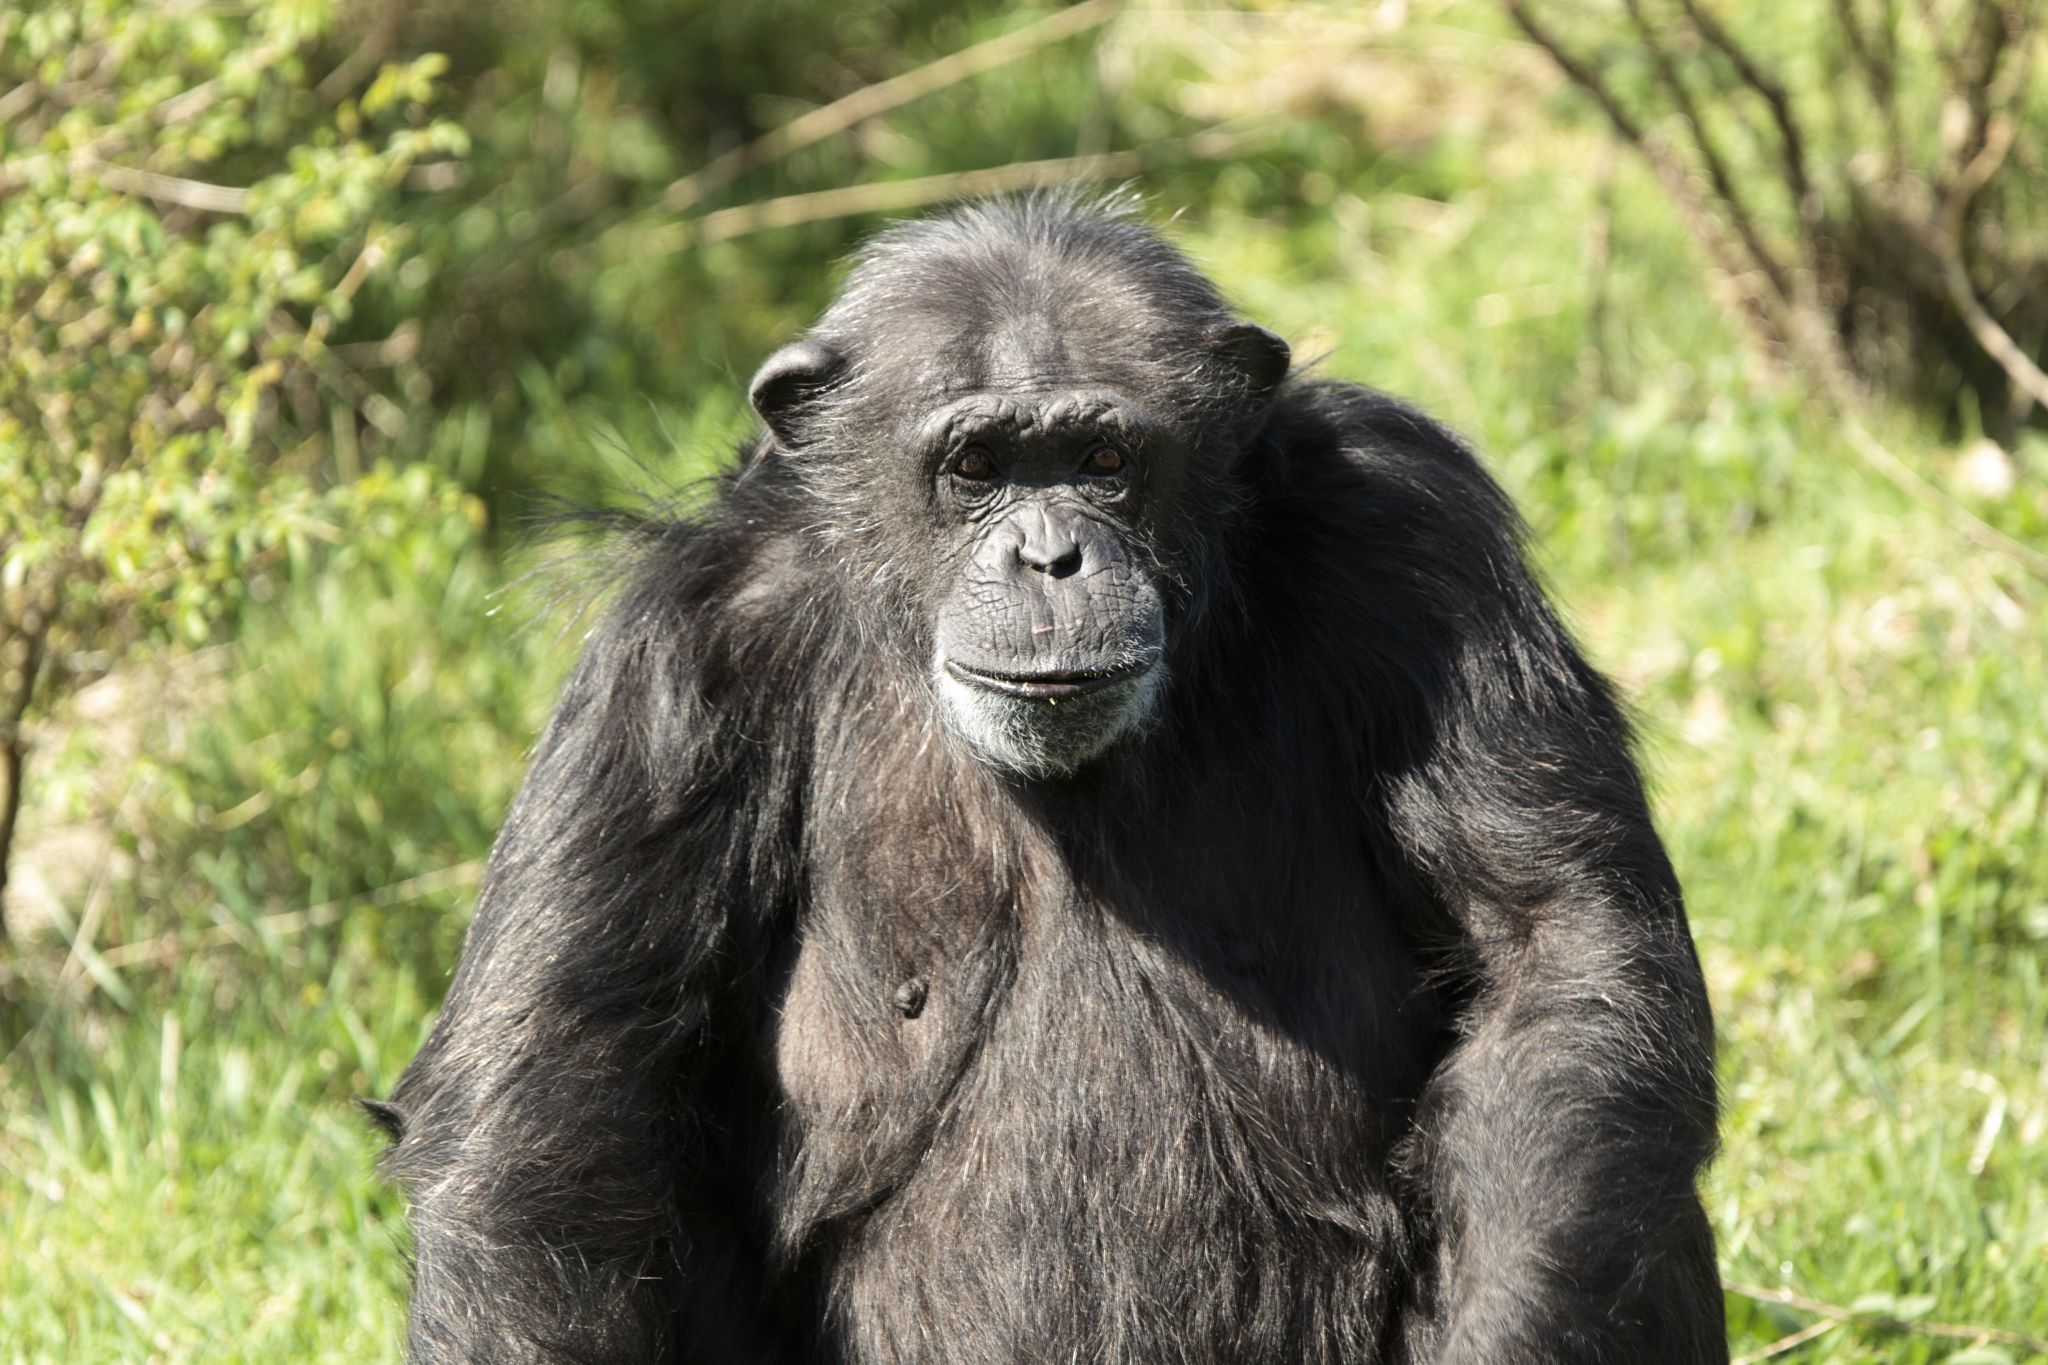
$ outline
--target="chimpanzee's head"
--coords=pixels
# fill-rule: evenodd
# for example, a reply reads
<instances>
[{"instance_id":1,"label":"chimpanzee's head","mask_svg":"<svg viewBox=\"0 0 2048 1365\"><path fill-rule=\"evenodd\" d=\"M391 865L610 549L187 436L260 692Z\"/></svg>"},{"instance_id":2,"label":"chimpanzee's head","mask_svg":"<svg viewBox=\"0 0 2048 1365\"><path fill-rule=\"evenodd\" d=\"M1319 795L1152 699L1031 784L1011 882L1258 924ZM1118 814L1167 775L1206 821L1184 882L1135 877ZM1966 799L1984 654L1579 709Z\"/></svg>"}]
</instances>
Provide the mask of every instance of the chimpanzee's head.
<instances>
[{"instance_id":1,"label":"chimpanzee's head","mask_svg":"<svg viewBox=\"0 0 2048 1365\"><path fill-rule=\"evenodd\" d=\"M778 459L793 462L821 498L821 527L849 572L876 584L892 632L927 666L945 721L987 763L1030 778L1071 773L1145 725L1166 685L1177 583L1259 430L1291 357L1284 341L1232 314L1209 283L1176 251L1118 208L1076 217L1070 199L1036 198L983 204L886 232L861 255L844 292L808 336L769 357L750 389Z\"/></svg>"}]
</instances>

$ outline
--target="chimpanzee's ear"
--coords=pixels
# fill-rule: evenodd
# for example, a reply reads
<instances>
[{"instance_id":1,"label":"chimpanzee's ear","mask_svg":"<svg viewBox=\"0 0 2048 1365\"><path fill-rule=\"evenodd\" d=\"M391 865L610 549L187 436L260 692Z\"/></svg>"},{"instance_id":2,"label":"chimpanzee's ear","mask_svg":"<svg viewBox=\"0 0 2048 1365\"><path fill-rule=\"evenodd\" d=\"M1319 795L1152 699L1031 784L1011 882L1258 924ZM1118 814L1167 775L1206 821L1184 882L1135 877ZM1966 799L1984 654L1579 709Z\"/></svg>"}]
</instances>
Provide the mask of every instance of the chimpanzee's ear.
<instances>
[{"instance_id":1,"label":"chimpanzee's ear","mask_svg":"<svg viewBox=\"0 0 2048 1365\"><path fill-rule=\"evenodd\" d=\"M756 373L748 389L751 403L780 445L786 448L799 443L800 413L812 397L838 377L844 367L844 358L834 349L816 341L806 340L788 344L771 355Z\"/></svg>"},{"instance_id":2,"label":"chimpanzee's ear","mask_svg":"<svg viewBox=\"0 0 2048 1365\"><path fill-rule=\"evenodd\" d=\"M1264 396L1270 394L1286 376L1291 362L1291 349L1283 339L1269 330L1251 323L1239 321L1218 326L1211 330L1209 338L1214 352L1246 376L1255 393Z\"/></svg>"},{"instance_id":3,"label":"chimpanzee's ear","mask_svg":"<svg viewBox=\"0 0 2048 1365\"><path fill-rule=\"evenodd\" d=\"M366 1098L358 1098L356 1102L359 1107L391 1141L396 1142L404 1136L406 1125L406 1115L395 1105Z\"/></svg>"}]
</instances>

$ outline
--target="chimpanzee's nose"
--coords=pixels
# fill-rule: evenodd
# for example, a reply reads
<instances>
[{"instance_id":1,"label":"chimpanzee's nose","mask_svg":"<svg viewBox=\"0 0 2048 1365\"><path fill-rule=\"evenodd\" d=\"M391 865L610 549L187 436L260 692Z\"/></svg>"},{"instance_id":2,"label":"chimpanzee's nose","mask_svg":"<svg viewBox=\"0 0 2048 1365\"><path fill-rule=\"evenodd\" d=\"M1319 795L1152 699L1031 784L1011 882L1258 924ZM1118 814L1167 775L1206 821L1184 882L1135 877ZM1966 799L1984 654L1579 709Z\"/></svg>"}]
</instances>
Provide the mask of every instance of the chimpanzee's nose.
<instances>
[{"instance_id":1,"label":"chimpanzee's nose","mask_svg":"<svg viewBox=\"0 0 2048 1365\"><path fill-rule=\"evenodd\" d=\"M1084 560L1083 549L1072 527L1062 519L1039 512L1021 517L1023 533L1017 547L1018 560L1028 569L1057 578L1069 577L1081 570Z\"/></svg>"}]
</instances>

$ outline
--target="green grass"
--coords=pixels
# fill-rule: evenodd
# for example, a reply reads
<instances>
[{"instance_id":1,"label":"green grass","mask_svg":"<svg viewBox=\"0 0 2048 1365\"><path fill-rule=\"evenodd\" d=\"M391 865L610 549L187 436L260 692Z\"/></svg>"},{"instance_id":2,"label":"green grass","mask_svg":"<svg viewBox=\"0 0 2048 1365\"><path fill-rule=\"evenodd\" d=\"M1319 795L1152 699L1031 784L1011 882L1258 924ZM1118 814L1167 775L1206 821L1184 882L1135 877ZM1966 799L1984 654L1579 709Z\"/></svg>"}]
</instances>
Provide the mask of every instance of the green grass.
<instances>
[{"instance_id":1,"label":"green grass","mask_svg":"<svg viewBox=\"0 0 2048 1365\"><path fill-rule=\"evenodd\" d=\"M2042 587L1861 464L1826 414L1743 346L1657 193L1629 162L1617 170L1611 270L1591 278L1584 250L1603 153L1598 142L1483 110L1423 163L1371 160L1303 186L1221 174L1179 232L1241 301L1339 374L1413 396L1474 436L1531 517L1545 566L1593 653L1637 699L1664 832L1681 869L1719 1014L1727 1123L1707 1194L1729 1278L1858 1309L1864 1315L1776 1358L1794 1362L2020 1361L2022 1348L1896 1328L1954 1322L2048 1337L2048 647ZM389 1359L396 1355L404 1272L398 1203L370 1174L376 1147L348 1100L387 1087L422 1035L460 933L463 869L483 852L572 641L522 599L489 596L503 572L473 548L435 541L297 585L237 642L241 681L157 762L129 829L138 871L100 941L242 925L242 941L128 969L43 1022L9 1064L0 1129L0 1361ZM1753 1352L1814 1320L1811 1314L1730 1296L1733 1347ZM1910 464L1943 482L1958 445L1901 420L1883 434ZM2048 501L2037 476L1981 515L2040 545ZM350 907L334 926L264 936L258 917L342 900ZM363 897L453 867L418 897Z\"/></svg>"},{"instance_id":2,"label":"green grass","mask_svg":"<svg viewBox=\"0 0 2048 1365\"><path fill-rule=\"evenodd\" d=\"M404 1274L399 1204L372 1172L379 1145L350 1101L386 1092L422 1040L458 945L470 887L569 645L555 629L519 624L535 612L456 526L397 531L373 554L338 565L253 621L240 646L244 670L188 734L140 764L137 877L106 938L144 941L182 921L181 944L228 940L214 949L168 951L128 970L87 972L11 1056L0 1133L0 1360L68 1362L396 1359ZM307 928L264 918L318 906L336 922Z\"/></svg>"}]
</instances>

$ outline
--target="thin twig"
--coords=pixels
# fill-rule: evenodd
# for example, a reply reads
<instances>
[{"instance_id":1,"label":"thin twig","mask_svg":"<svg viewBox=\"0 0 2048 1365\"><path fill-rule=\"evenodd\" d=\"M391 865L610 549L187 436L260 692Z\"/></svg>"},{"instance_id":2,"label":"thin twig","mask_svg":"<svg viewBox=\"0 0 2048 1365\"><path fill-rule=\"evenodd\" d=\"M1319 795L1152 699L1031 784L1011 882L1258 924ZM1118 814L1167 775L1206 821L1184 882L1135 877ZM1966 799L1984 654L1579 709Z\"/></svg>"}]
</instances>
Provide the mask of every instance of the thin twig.
<instances>
[{"instance_id":1,"label":"thin twig","mask_svg":"<svg viewBox=\"0 0 2048 1365\"><path fill-rule=\"evenodd\" d=\"M1603 78L1590 66L1570 53L1557 36L1537 20L1525 0L1504 0L1505 7L1511 19L1579 88L1592 97L1624 140L1641 148L1645 141L1644 130L1623 107Z\"/></svg>"},{"instance_id":2,"label":"thin twig","mask_svg":"<svg viewBox=\"0 0 2048 1365\"><path fill-rule=\"evenodd\" d=\"M4 126L18 115L38 102L43 96L43 89L39 82L28 79L4 93L0 93L0 128Z\"/></svg>"},{"instance_id":3,"label":"thin twig","mask_svg":"<svg viewBox=\"0 0 2048 1365\"><path fill-rule=\"evenodd\" d=\"M1623 0L1644 48L1648 51L1659 78L1678 110L1714 191L1752 263L1762 272L1786 307L1794 301L1791 284L1782 265L1763 240L1751 210L1738 189L1684 78L1643 12L1641 0Z\"/></svg>"},{"instance_id":4,"label":"thin twig","mask_svg":"<svg viewBox=\"0 0 2048 1365\"><path fill-rule=\"evenodd\" d=\"M1723 1289L1749 1299L1779 1304L1841 1324L1872 1327L1896 1334L1911 1334L1982 1343L1994 1342L2048 1355L2048 1338L2042 1338L2009 1329L1971 1324L1911 1321L1880 1313L1864 1312L1810 1298L1782 1288L1777 1289L1724 1278Z\"/></svg>"},{"instance_id":5,"label":"thin twig","mask_svg":"<svg viewBox=\"0 0 2048 1365\"><path fill-rule=\"evenodd\" d=\"M2015 138L2015 123L2009 116L1992 120L1985 144L1960 175L1944 206L1942 226L1934 232L1934 246L1942 264L1944 282L1949 298L1981 348L2003 369L2019 391L2034 403L2048 408L2048 377L1989 312L1976 293L1962 255L1966 215L1970 203L2003 162Z\"/></svg>"},{"instance_id":6,"label":"thin twig","mask_svg":"<svg viewBox=\"0 0 2048 1365\"><path fill-rule=\"evenodd\" d=\"M1959 532L1983 548L2012 557L2043 581L2048 581L2048 555L1999 530L1924 477L1879 441L1855 415L1849 396L1837 390L1833 393L1843 430L1854 453L1894 485L1952 521Z\"/></svg>"},{"instance_id":7,"label":"thin twig","mask_svg":"<svg viewBox=\"0 0 2048 1365\"><path fill-rule=\"evenodd\" d=\"M828 190L784 196L716 211L697 219L668 224L648 231L635 241L635 251L662 252L743 236L770 229L883 212L898 212L935 203L1056 184L1128 178L1171 153L1205 161L1235 155L1252 142L1252 135L1211 129L1194 136L1119 152L1042 160L894 181L870 182Z\"/></svg>"},{"instance_id":8,"label":"thin twig","mask_svg":"<svg viewBox=\"0 0 2048 1365\"><path fill-rule=\"evenodd\" d=\"M218 79L213 79L161 101L149 109L130 116L103 130L84 146L72 150L65 158L68 165L92 167L104 165L104 160L134 129L134 125L149 120L164 125L186 122L200 114L220 97L221 87ZM62 154L44 153L17 158L0 166L0 193L53 165ZM25 84L15 89L41 91L41 86Z\"/></svg>"},{"instance_id":9,"label":"thin twig","mask_svg":"<svg viewBox=\"0 0 2048 1365\"><path fill-rule=\"evenodd\" d=\"M964 48L893 78L869 85L777 127L718 157L695 172L668 185L659 206L670 213L686 211L745 172L848 129L856 123L1012 61L1108 21L1124 0L1086 0L1007 34Z\"/></svg>"},{"instance_id":10,"label":"thin twig","mask_svg":"<svg viewBox=\"0 0 2048 1365\"><path fill-rule=\"evenodd\" d=\"M1753 1365L1786 1353L1831 1331L1840 1329L1844 1324L1841 1320L1824 1317L1763 1347L1731 1359L1730 1365Z\"/></svg>"},{"instance_id":11,"label":"thin twig","mask_svg":"<svg viewBox=\"0 0 2048 1365\"><path fill-rule=\"evenodd\" d=\"M1856 0L1833 0L1836 17L1854 66L1863 78L1872 102L1885 126L1889 147L1889 173L1895 177L1906 165L1905 141L1896 100L1896 73L1872 45L1857 11Z\"/></svg>"},{"instance_id":12,"label":"thin twig","mask_svg":"<svg viewBox=\"0 0 2048 1365\"><path fill-rule=\"evenodd\" d=\"M1956 160L1966 166L1986 148L1991 123L1998 105L1993 91L2003 59L2011 46L2017 17L1996 0L1977 0L1966 27L1966 36L1954 72L1943 72L1949 77L1951 89L1962 98L1971 113L1969 129L1956 151ZM1963 59L1972 58L1966 66Z\"/></svg>"},{"instance_id":13,"label":"thin twig","mask_svg":"<svg viewBox=\"0 0 2048 1365\"><path fill-rule=\"evenodd\" d=\"M160 202L210 213L240 215L247 211L249 193L248 189L212 184L134 168L108 164L89 157L77 158L74 164L89 170L110 187L120 192L138 195Z\"/></svg>"},{"instance_id":14,"label":"thin twig","mask_svg":"<svg viewBox=\"0 0 2048 1365\"><path fill-rule=\"evenodd\" d=\"M1620 138L1643 156L1690 230L1740 298L1740 313L1766 351L1790 346L1797 321L1785 318L1782 298L1757 288L1752 272L1744 268L1740 251L1705 200L1690 173L1666 144L1636 121L1598 70L1572 54L1559 37L1540 22L1524 0L1502 0L1511 20L1562 70L1570 82L1594 100Z\"/></svg>"},{"instance_id":15,"label":"thin twig","mask_svg":"<svg viewBox=\"0 0 2048 1365\"><path fill-rule=\"evenodd\" d=\"M1788 185L1802 222L1810 225L1819 219L1820 204L1807 168L1804 135L1791 109L1785 85L1761 67L1698 0L1680 0L1684 13L1708 43L1723 53L1733 66L1740 80L1764 102L1779 133L1781 159Z\"/></svg>"},{"instance_id":16,"label":"thin twig","mask_svg":"<svg viewBox=\"0 0 2048 1365\"><path fill-rule=\"evenodd\" d=\"M79 976L89 971L96 980L105 969L103 956L96 951L95 941L105 914L114 859L103 855L89 886L84 908L65 959L60 968L54 995L59 1002Z\"/></svg>"},{"instance_id":17,"label":"thin twig","mask_svg":"<svg viewBox=\"0 0 2048 1365\"><path fill-rule=\"evenodd\" d=\"M383 11L370 26L360 42L347 57L323 78L315 88L315 96L328 105L336 103L356 87L361 80L380 65L394 48L403 10L395 6Z\"/></svg>"},{"instance_id":18,"label":"thin twig","mask_svg":"<svg viewBox=\"0 0 2048 1365\"><path fill-rule=\"evenodd\" d=\"M179 955L247 941L251 932L259 939L282 937L339 921L347 910L364 905L387 907L440 891L474 884L482 876L483 860L473 860L421 874L360 895L338 899L303 909L264 916L248 921L220 925L192 935L174 933L112 947L99 955L108 967L121 968L166 960Z\"/></svg>"}]
</instances>

